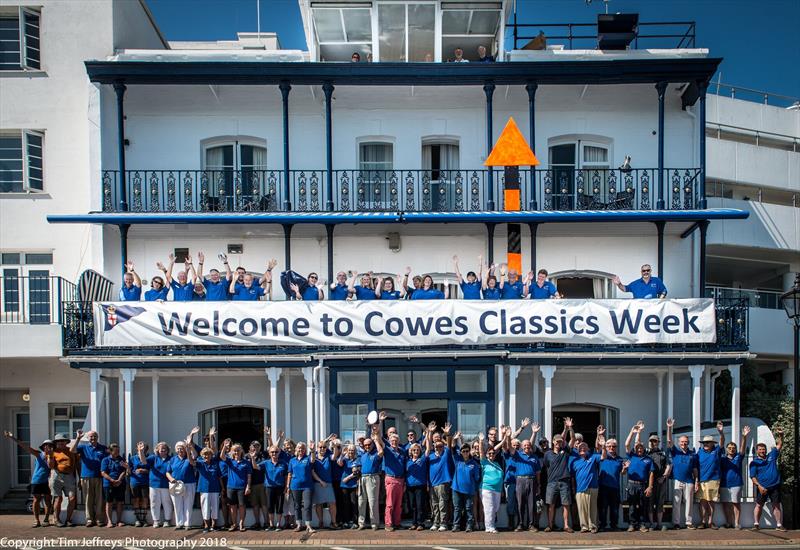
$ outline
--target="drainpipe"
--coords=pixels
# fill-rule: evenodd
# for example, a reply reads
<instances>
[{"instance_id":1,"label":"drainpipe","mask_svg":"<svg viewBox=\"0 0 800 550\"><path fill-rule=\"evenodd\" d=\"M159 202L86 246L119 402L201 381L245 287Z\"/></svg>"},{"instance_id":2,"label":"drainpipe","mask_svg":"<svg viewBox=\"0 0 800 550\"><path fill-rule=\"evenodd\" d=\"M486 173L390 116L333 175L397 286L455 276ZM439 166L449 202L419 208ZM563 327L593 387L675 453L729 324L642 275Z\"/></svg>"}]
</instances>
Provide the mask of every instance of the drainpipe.
<instances>
[{"instance_id":1,"label":"drainpipe","mask_svg":"<svg viewBox=\"0 0 800 550\"><path fill-rule=\"evenodd\" d=\"M314 397L316 412L314 416L314 432L310 437L316 441L320 432L321 413L320 404L321 403L318 378L321 370L323 368L324 360L320 359L317 366L313 367L312 374L312 384L314 387Z\"/></svg>"}]
</instances>

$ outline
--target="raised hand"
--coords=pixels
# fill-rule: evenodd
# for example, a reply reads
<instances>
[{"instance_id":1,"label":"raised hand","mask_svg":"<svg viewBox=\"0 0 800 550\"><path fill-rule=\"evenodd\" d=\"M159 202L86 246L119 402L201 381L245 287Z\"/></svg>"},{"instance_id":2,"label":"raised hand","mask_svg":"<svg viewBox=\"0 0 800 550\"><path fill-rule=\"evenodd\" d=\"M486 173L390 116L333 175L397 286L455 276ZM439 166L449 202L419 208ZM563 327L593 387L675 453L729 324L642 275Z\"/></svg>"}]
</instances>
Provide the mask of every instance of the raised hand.
<instances>
[{"instance_id":1,"label":"raised hand","mask_svg":"<svg viewBox=\"0 0 800 550\"><path fill-rule=\"evenodd\" d=\"M453 439L457 440L462 439L462 433L461 431L457 431L453 438Z\"/></svg>"},{"instance_id":2,"label":"raised hand","mask_svg":"<svg viewBox=\"0 0 800 550\"><path fill-rule=\"evenodd\" d=\"M478 439L482 444L485 439L485 436L483 432L479 432L478 437Z\"/></svg>"},{"instance_id":3,"label":"raised hand","mask_svg":"<svg viewBox=\"0 0 800 550\"><path fill-rule=\"evenodd\" d=\"M387 417L387 413L384 411L380 411L379 416L379 421L385 421L385 420Z\"/></svg>"},{"instance_id":4,"label":"raised hand","mask_svg":"<svg viewBox=\"0 0 800 550\"><path fill-rule=\"evenodd\" d=\"M531 419L527 417L523 419L521 423L521 427L524 428L528 427L531 423Z\"/></svg>"},{"instance_id":5,"label":"raised hand","mask_svg":"<svg viewBox=\"0 0 800 550\"><path fill-rule=\"evenodd\" d=\"M672 428L674 425L674 419L672 418L667 418L666 422L666 426L670 428Z\"/></svg>"},{"instance_id":6,"label":"raised hand","mask_svg":"<svg viewBox=\"0 0 800 550\"><path fill-rule=\"evenodd\" d=\"M406 266L404 274L407 276L410 275L411 271L411 267L410 266Z\"/></svg>"},{"instance_id":7,"label":"raised hand","mask_svg":"<svg viewBox=\"0 0 800 550\"><path fill-rule=\"evenodd\" d=\"M219 255L218 253L218 257L223 263L227 262L228 258L226 253L220 253Z\"/></svg>"},{"instance_id":8,"label":"raised hand","mask_svg":"<svg viewBox=\"0 0 800 550\"><path fill-rule=\"evenodd\" d=\"M159 261L157 262L156 263L157 269L161 271L166 271L166 269L163 263Z\"/></svg>"},{"instance_id":9,"label":"raised hand","mask_svg":"<svg viewBox=\"0 0 800 550\"><path fill-rule=\"evenodd\" d=\"M198 253L198 257L199 263L204 263L204 258L205 260L204 253L200 251Z\"/></svg>"},{"instance_id":10,"label":"raised hand","mask_svg":"<svg viewBox=\"0 0 800 550\"><path fill-rule=\"evenodd\" d=\"M281 439L283 439L285 435L285 434L284 430L279 430L278 434L278 438Z\"/></svg>"},{"instance_id":11,"label":"raised hand","mask_svg":"<svg viewBox=\"0 0 800 550\"><path fill-rule=\"evenodd\" d=\"M134 265L133 261L127 261L125 264L125 265L127 272L134 272Z\"/></svg>"},{"instance_id":12,"label":"raised hand","mask_svg":"<svg viewBox=\"0 0 800 550\"><path fill-rule=\"evenodd\" d=\"M431 432L435 431L437 426L435 421L431 421L428 425L428 431Z\"/></svg>"},{"instance_id":13,"label":"raised hand","mask_svg":"<svg viewBox=\"0 0 800 550\"><path fill-rule=\"evenodd\" d=\"M265 424L263 431L266 436L270 436L271 432L271 430L270 426L266 425Z\"/></svg>"},{"instance_id":14,"label":"raised hand","mask_svg":"<svg viewBox=\"0 0 800 550\"><path fill-rule=\"evenodd\" d=\"M137 451L144 451L145 447L145 443L140 441L140 442L137 443Z\"/></svg>"},{"instance_id":15,"label":"raised hand","mask_svg":"<svg viewBox=\"0 0 800 550\"><path fill-rule=\"evenodd\" d=\"M615 275L612 278L612 280L613 284L618 285L622 284L621 283L619 276Z\"/></svg>"},{"instance_id":16,"label":"raised hand","mask_svg":"<svg viewBox=\"0 0 800 550\"><path fill-rule=\"evenodd\" d=\"M192 263L192 258L190 254L187 254L184 262L187 266L188 265Z\"/></svg>"},{"instance_id":17,"label":"raised hand","mask_svg":"<svg viewBox=\"0 0 800 550\"><path fill-rule=\"evenodd\" d=\"M76 436L79 440L84 434L84 433L82 429L78 429L76 432Z\"/></svg>"},{"instance_id":18,"label":"raised hand","mask_svg":"<svg viewBox=\"0 0 800 550\"><path fill-rule=\"evenodd\" d=\"M597 440L600 446L604 445L606 440L604 436L602 435L598 435Z\"/></svg>"},{"instance_id":19,"label":"raised hand","mask_svg":"<svg viewBox=\"0 0 800 550\"><path fill-rule=\"evenodd\" d=\"M540 426L538 422L533 422L531 425L532 433L535 434L539 432L540 430Z\"/></svg>"},{"instance_id":20,"label":"raised hand","mask_svg":"<svg viewBox=\"0 0 800 550\"><path fill-rule=\"evenodd\" d=\"M200 432L200 430L199 426L194 426L190 432L190 436L193 436Z\"/></svg>"},{"instance_id":21,"label":"raised hand","mask_svg":"<svg viewBox=\"0 0 800 550\"><path fill-rule=\"evenodd\" d=\"M209 437L213 437L216 435L217 431L216 432L216 427L212 426L209 431L208 433Z\"/></svg>"},{"instance_id":22,"label":"raised hand","mask_svg":"<svg viewBox=\"0 0 800 550\"><path fill-rule=\"evenodd\" d=\"M419 422L418 418L416 415L412 415L408 417L409 421L410 422L416 424L420 423Z\"/></svg>"},{"instance_id":23,"label":"raised hand","mask_svg":"<svg viewBox=\"0 0 800 550\"><path fill-rule=\"evenodd\" d=\"M747 436L748 436L751 430L749 426L745 425L742 429L742 435L746 437Z\"/></svg>"},{"instance_id":24,"label":"raised hand","mask_svg":"<svg viewBox=\"0 0 800 550\"><path fill-rule=\"evenodd\" d=\"M568 429L572 429L573 425L573 421L571 417L565 417L564 420L564 427Z\"/></svg>"},{"instance_id":25,"label":"raised hand","mask_svg":"<svg viewBox=\"0 0 800 550\"><path fill-rule=\"evenodd\" d=\"M273 258L269 260L267 265L268 269L269 270L274 269L277 265L278 261L274 258Z\"/></svg>"},{"instance_id":26,"label":"raised hand","mask_svg":"<svg viewBox=\"0 0 800 550\"><path fill-rule=\"evenodd\" d=\"M449 434L452 427L452 425L448 422L446 422L444 426L443 431L445 434Z\"/></svg>"},{"instance_id":27,"label":"raised hand","mask_svg":"<svg viewBox=\"0 0 800 550\"><path fill-rule=\"evenodd\" d=\"M13 435L10 431L4 430L3 433L4 436L8 438L14 439L14 437Z\"/></svg>"},{"instance_id":28,"label":"raised hand","mask_svg":"<svg viewBox=\"0 0 800 550\"><path fill-rule=\"evenodd\" d=\"M718 433L722 434L724 429L724 426L722 421L718 421L716 425L716 430L717 428Z\"/></svg>"},{"instance_id":29,"label":"raised hand","mask_svg":"<svg viewBox=\"0 0 800 550\"><path fill-rule=\"evenodd\" d=\"M644 421L642 420L638 420L634 426L634 431L637 432L641 432L644 428Z\"/></svg>"},{"instance_id":30,"label":"raised hand","mask_svg":"<svg viewBox=\"0 0 800 550\"><path fill-rule=\"evenodd\" d=\"M605 434L606 430L603 425L598 425L596 432L599 435Z\"/></svg>"},{"instance_id":31,"label":"raised hand","mask_svg":"<svg viewBox=\"0 0 800 550\"><path fill-rule=\"evenodd\" d=\"M453 258L454 263L456 263L456 265L459 261L459 259L457 255L453 255L452 260Z\"/></svg>"}]
</instances>

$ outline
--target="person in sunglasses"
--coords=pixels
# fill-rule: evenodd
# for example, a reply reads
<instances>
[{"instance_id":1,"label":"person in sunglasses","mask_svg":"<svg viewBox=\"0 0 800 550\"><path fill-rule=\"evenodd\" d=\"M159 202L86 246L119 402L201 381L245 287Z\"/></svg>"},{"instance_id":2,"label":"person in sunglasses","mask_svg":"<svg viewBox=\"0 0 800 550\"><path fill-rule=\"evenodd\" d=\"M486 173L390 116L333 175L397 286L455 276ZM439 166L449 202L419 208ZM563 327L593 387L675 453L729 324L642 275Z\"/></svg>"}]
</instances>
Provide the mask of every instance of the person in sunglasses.
<instances>
[{"instance_id":1,"label":"person in sunglasses","mask_svg":"<svg viewBox=\"0 0 800 550\"><path fill-rule=\"evenodd\" d=\"M667 294L667 289L663 282L657 277L652 275L652 268L648 263L641 266L641 278L634 281L626 285L622 284L619 276L615 275L612 280L615 285L622 291L632 293L634 299L646 299L665 298Z\"/></svg>"}]
</instances>

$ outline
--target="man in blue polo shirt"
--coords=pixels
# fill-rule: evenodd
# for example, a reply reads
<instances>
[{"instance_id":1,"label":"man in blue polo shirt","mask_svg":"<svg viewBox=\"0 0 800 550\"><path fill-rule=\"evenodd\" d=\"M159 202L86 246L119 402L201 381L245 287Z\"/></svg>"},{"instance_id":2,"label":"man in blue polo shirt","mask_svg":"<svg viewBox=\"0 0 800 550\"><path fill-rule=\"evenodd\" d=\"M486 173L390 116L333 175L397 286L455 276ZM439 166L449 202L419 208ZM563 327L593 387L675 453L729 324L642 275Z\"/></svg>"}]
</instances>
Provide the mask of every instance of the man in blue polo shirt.
<instances>
[{"instance_id":1,"label":"man in blue polo shirt","mask_svg":"<svg viewBox=\"0 0 800 550\"><path fill-rule=\"evenodd\" d=\"M233 301L259 301L261 297L265 295L267 285L271 280L271 271L267 271L261 278L258 285L252 274L246 273L243 278L243 282L239 283L236 279L232 279L229 286L229 291L232 296Z\"/></svg>"},{"instance_id":2,"label":"man in blue polo shirt","mask_svg":"<svg viewBox=\"0 0 800 550\"><path fill-rule=\"evenodd\" d=\"M528 439L522 440L518 451L511 444L512 439L510 430L506 430L503 445L508 457L509 468L513 468L516 486L516 509L519 515L519 524L515 527L515 531L529 530L534 532L538 531L538 516L536 512L536 499L540 480L541 464L539 460L532 440ZM534 440L539 427L538 423L533 423L532 439Z\"/></svg>"},{"instance_id":3,"label":"man in blue polo shirt","mask_svg":"<svg viewBox=\"0 0 800 550\"><path fill-rule=\"evenodd\" d=\"M378 454L383 460L383 470L385 474L385 482L386 497L384 518L385 522L385 529L390 532L400 528L402 505L405 483L405 473L407 458L404 450L399 443L399 436L393 432L389 437L389 443L387 447L381 437L374 439L378 449Z\"/></svg>"},{"instance_id":4,"label":"man in blue polo shirt","mask_svg":"<svg viewBox=\"0 0 800 550\"><path fill-rule=\"evenodd\" d=\"M535 282L533 279L533 272L529 272L527 279L528 284L526 286L524 293L532 299L541 299L560 298L556 286L551 282L547 280L548 272L546 269L540 269L537 274Z\"/></svg>"},{"instance_id":5,"label":"man in blue polo shirt","mask_svg":"<svg viewBox=\"0 0 800 550\"><path fill-rule=\"evenodd\" d=\"M75 439L71 445L70 452L78 454L81 459L81 469L80 473L81 489L85 503L86 526L102 525L103 506L101 467L102 459L109 453L105 446L98 443L98 433L90 430L87 434L88 442L79 443L83 436L83 430L77 430Z\"/></svg>"},{"instance_id":6,"label":"man in blue polo shirt","mask_svg":"<svg viewBox=\"0 0 800 550\"><path fill-rule=\"evenodd\" d=\"M783 444L783 433L779 428L774 431L777 445L768 453L766 444L762 443L756 444L756 457L751 462L749 468L749 475L756 489L756 505L754 509L754 531L759 529L762 510L768 499L771 503L773 516L776 521L776 530L787 531L782 525L781 490L781 480L778 461Z\"/></svg>"},{"instance_id":7,"label":"man in blue polo shirt","mask_svg":"<svg viewBox=\"0 0 800 550\"><path fill-rule=\"evenodd\" d=\"M196 278L191 257L187 255L185 259L185 269L177 273L177 281L172 276L175 260L174 254L169 254L169 265L166 267L159 261L156 266L163 272L167 283L167 287L173 289L173 301L192 301L194 298L194 285Z\"/></svg>"},{"instance_id":8,"label":"man in blue polo shirt","mask_svg":"<svg viewBox=\"0 0 800 550\"><path fill-rule=\"evenodd\" d=\"M458 256L453 256L455 274L463 295L463 299L468 300L481 300L481 289L482 285L481 281L482 277L480 271L483 269L482 256L479 256L479 274L477 275L472 271L468 272L466 281L462 276L459 266L459 261Z\"/></svg>"},{"instance_id":9,"label":"man in blue polo shirt","mask_svg":"<svg viewBox=\"0 0 800 550\"><path fill-rule=\"evenodd\" d=\"M642 532L647 532L649 501L652 494L655 477L653 460L646 454L644 445L639 441L639 437L644 428L644 422L640 420L632 428L625 443L627 455L628 492L629 506L630 504L628 532L638 529ZM630 442L634 435L636 436L633 451L630 450Z\"/></svg>"},{"instance_id":10,"label":"man in blue polo shirt","mask_svg":"<svg viewBox=\"0 0 800 550\"><path fill-rule=\"evenodd\" d=\"M330 284L330 289L329 300L340 301L346 301L351 294L348 288L347 274L343 271L341 271L336 274L336 280ZM355 272L353 275L353 285L356 276Z\"/></svg>"},{"instance_id":11,"label":"man in blue polo shirt","mask_svg":"<svg viewBox=\"0 0 800 550\"><path fill-rule=\"evenodd\" d=\"M587 443L581 442L577 448L579 456L570 462L570 471L575 477L576 504L578 509L581 533L590 532L594 534L598 532L597 519L597 506L599 487L599 466L602 460L606 458L605 440L602 433L598 433L596 441L596 452L592 453Z\"/></svg>"},{"instance_id":12,"label":"man in blue polo shirt","mask_svg":"<svg viewBox=\"0 0 800 550\"><path fill-rule=\"evenodd\" d=\"M673 443L672 432L675 420L669 417L666 422L667 432L667 447L670 455L673 483L672 506L672 523L673 529L681 529L681 503L684 507L684 514L685 528L694 529L692 508L695 494L699 489L698 472L699 466L696 453L689 445L689 438L684 435L679 437L677 447Z\"/></svg>"},{"instance_id":13,"label":"man in blue polo shirt","mask_svg":"<svg viewBox=\"0 0 800 550\"><path fill-rule=\"evenodd\" d=\"M503 265L500 269L500 277L499 284L501 299L523 299L525 292L525 286L519 277L517 270L508 268L506 281L506 272L507 266Z\"/></svg>"},{"instance_id":14,"label":"man in blue polo shirt","mask_svg":"<svg viewBox=\"0 0 800 550\"><path fill-rule=\"evenodd\" d=\"M223 262L226 272L225 280L221 279L220 272L216 269L210 269L208 279L204 279L203 273L204 259L204 254L198 251L198 265L197 276L198 280L202 282L206 290L206 301L227 301L229 298L229 285L233 277L233 274L225 254L220 254L219 257Z\"/></svg>"},{"instance_id":15,"label":"man in blue polo shirt","mask_svg":"<svg viewBox=\"0 0 800 550\"><path fill-rule=\"evenodd\" d=\"M377 530L380 523L379 509L380 475L382 468L382 456L378 454L375 442L381 436L376 431L377 426L373 426L372 436L363 440L363 451L359 457L361 468L361 475L359 482L358 509L359 507L358 530L366 529L366 516L368 508L371 524L371 529Z\"/></svg>"},{"instance_id":16,"label":"man in blue polo shirt","mask_svg":"<svg viewBox=\"0 0 800 550\"><path fill-rule=\"evenodd\" d=\"M439 434L432 434L434 450L428 457L430 486L432 491L432 522L431 531L447 531L447 515L454 464L449 446ZM449 438L451 425L447 422L443 429L443 436Z\"/></svg>"},{"instance_id":17,"label":"man in blue polo shirt","mask_svg":"<svg viewBox=\"0 0 800 550\"><path fill-rule=\"evenodd\" d=\"M123 277L123 284L120 289L119 294L119 301L140 301L142 292L142 283L140 277L135 271L134 265L132 261L129 261L125 263L126 271Z\"/></svg>"},{"instance_id":18,"label":"man in blue polo shirt","mask_svg":"<svg viewBox=\"0 0 800 550\"><path fill-rule=\"evenodd\" d=\"M715 504L719 499L719 491L721 483L720 469L720 463L724 454L725 440L722 422L717 422L717 430L719 434L719 447L711 435L701 437L701 446L697 451L699 469L699 489L701 523L699 528L708 527L714 529L719 529L713 521Z\"/></svg>"},{"instance_id":19,"label":"man in blue polo shirt","mask_svg":"<svg viewBox=\"0 0 800 550\"><path fill-rule=\"evenodd\" d=\"M612 438L605 441L606 456L601 459L599 470L598 502L599 506L599 530L616 531L619 527L618 523L620 500L620 483L621 475L624 469L624 462L618 453L618 441Z\"/></svg>"},{"instance_id":20,"label":"man in blue polo shirt","mask_svg":"<svg viewBox=\"0 0 800 550\"><path fill-rule=\"evenodd\" d=\"M622 284L619 276L615 275L612 280L615 285L622 291L632 293L634 299L647 299L664 298L667 294L667 289L662 281L657 277L651 275L652 271L652 267L648 264L644 264L641 268L642 277L626 285Z\"/></svg>"}]
</instances>

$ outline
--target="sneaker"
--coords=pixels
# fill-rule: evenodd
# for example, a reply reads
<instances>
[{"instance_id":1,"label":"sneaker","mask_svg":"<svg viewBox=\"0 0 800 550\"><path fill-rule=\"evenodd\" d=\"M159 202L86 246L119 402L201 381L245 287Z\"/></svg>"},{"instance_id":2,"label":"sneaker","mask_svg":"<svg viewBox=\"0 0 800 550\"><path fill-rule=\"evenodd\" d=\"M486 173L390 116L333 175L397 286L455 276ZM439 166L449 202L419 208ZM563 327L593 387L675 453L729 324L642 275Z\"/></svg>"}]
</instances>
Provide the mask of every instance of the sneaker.
<instances>
[{"instance_id":1,"label":"sneaker","mask_svg":"<svg viewBox=\"0 0 800 550\"><path fill-rule=\"evenodd\" d=\"M378 526L377 524L373 524L371 527L373 531L377 531L379 527Z\"/></svg>"},{"instance_id":2,"label":"sneaker","mask_svg":"<svg viewBox=\"0 0 800 550\"><path fill-rule=\"evenodd\" d=\"M649 531L650 530L647 526L643 525L642 525L639 530L644 533Z\"/></svg>"},{"instance_id":3,"label":"sneaker","mask_svg":"<svg viewBox=\"0 0 800 550\"><path fill-rule=\"evenodd\" d=\"M692 524L687 524L686 528L690 530L695 530L699 528Z\"/></svg>"},{"instance_id":4,"label":"sneaker","mask_svg":"<svg viewBox=\"0 0 800 550\"><path fill-rule=\"evenodd\" d=\"M635 528L633 525L629 525L628 529L627 527L627 532L632 532L636 529Z\"/></svg>"},{"instance_id":5,"label":"sneaker","mask_svg":"<svg viewBox=\"0 0 800 550\"><path fill-rule=\"evenodd\" d=\"M758 531L760 530L760 526L758 525L754 525L749 529L752 531Z\"/></svg>"},{"instance_id":6,"label":"sneaker","mask_svg":"<svg viewBox=\"0 0 800 550\"><path fill-rule=\"evenodd\" d=\"M390 525L386 525L385 528L386 531L388 532L392 532L396 529L394 527Z\"/></svg>"},{"instance_id":7,"label":"sneaker","mask_svg":"<svg viewBox=\"0 0 800 550\"><path fill-rule=\"evenodd\" d=\"M521 525L519 525L513 530L516 532L521 532L523 529Z\"/></svg>"},{"instance_id":8,"label":"sneaker","mask_svg":"<svg viewBox=\"0 0 800 550\"><path fill-rule=\"evenodd\" d=\"M364 525L359 525L357 528L357 530L361 531L366 529L366 526Z\"/></svg>"},{"instance_id":9,"label":"sneaker","mask_svg":"<svg viewBox=\"0 0 800 550\"><path fill-rule=\"evenodd\" d=\"M61 520L56 520L54 524L55 526L56 527L61 528L65 527L65 524L60 521Z\"/></svg>"},{"instance_id":10,"label":"sneaker","mask_svg":"<svg viewBox=\"0 0 800 550\"><path fill-rule=\"evenodd\" d=\"M138 520L134 523L134 527L142 527L142 522L139 520Z\"/></svg>"},{"instance_id":11,"label":"sneaker","mask_svg":"<svg viewBox=\"0 0 800 550\"><path fill-rule=\"evenodd\" d=\"M94 526L94 522L91 520L87 520L85 526L88 527L92 527Z\"/></svg>"},{"instance_id":12,"label":"sneaker","mask_svg":"<svg viewBox=\"0 0 800 550\"><path fill-rule=\"evenodd\" d=\"M776 531L786 532L787 530L787 528L782 525L779 525L775 527Z\"/></svg>"},{"instance_id":13,"label":"sneaker","mask_svg":"<svg viewBox=\"0 0 800 550\"><path fill-rule=\"evenodd\" d=\"M718 530L719 528L716 524L712 523L710 525L709 523L709 528L713 530Z\"/></svg>"},{"instance_id":14,"label":"sneaker","mask_svg":"<svg viewBox=\"0 0 800 550\"><path fill-rule=\"evenodd\" d=\"M438 531L439 527L438 525L434 524L430 527L431 532L432 531Z\"/></svg>"},{"instance_id":15,"label":"sneaker","mask_svg":"<svg viewBox=\"0 0 800 550\"><path fill-rule=\"evenodd\" d=\"M564 527L563 531L567 533L574 533L574 530L570 527L566 526L568 527Z\"/></svg>"},{"instance_id":16,"label":"sneaker","mask_svg":"<svg viewBox=\"0 0 800 550\"><path fill-rule=\"evenodd\" d=\"M311 525L307 525L306 528L307 533L312 534L316 532L316 531Z\"/></svg>"},{"instance_id":17,"label":"sneaker","mask_svg":"<svg viewBox=\"0 0 800 550\"><path fill-rule=\"evenodd\" d=\"M661 525L660 528L661 531L667 531L668 529L666 525Z\"/></svg>"},{"instance_id":18,"label":"sneaker","mask_svg":"<svg viewBox=\"0 0 800 550\"><path fill-rule=\"evenodd\" d=\"M469 533L473 531L473 528L471 526L467 526L465 530L466 533Z\"/></svg>"},{"instance_id":19,"label":"sneaker","mask_svg":"<svg viewBox=\"0 0 800 550\"><path fill-rule=\"evenodd\" d=\"M530 533L531 532L538 532L539 530L537 526L533 525L529 528Z\"/></svg>"},{"instance_id":20,"label":"sneaker","mask_svg":"<svg viewBox=\"0 0 800 550\"><path fill-rule=\"evenodd\" d=\"M595 527L594 527L590 529L590 533L592 534L596 534L598 533L598 529Z\"/></svg>"},{"instance_id":21,"label":"sneaker","mask_svg":"<svg viewBox=\"0 0 800 550\"><path fill-rule=\"evenodd\" d=\"M460 531L460 527L456 526L454 526L451 530L451 532L458 532Z\"/></svg>"},{"instance_id":22,"label":"sneaker","mask_svg":"<svg viewBox=\"0 0 800 550\"><path fill-rule=\"evenodd\" d=\"M580 529L580 533L584 534L589 532L589 529L584 527Z\"/></svg>"},{"instance_id":23,"label":"sneaker","mask_svg":"<svg viewBox=\"0 0 800 550\"><path fill-rule=\"evenodd\" d=\"M420 525L416 527L417 532L418 531L421 531L425 529L426 528L422 525Z\"/></svg>"},{"instance_id":24,"label":"sneaker","mask_svg":"<svg viewBox=\"0 0 800 550\"><path fill-rule=\"evenodd\" d=\"M441 526L439 526L437 530L440 532L444 532L447 531L447 527L443 525Z\"/></svg>"},{"instance_id":25,"label":"sneaker","mask_svg":"<svg viewBox=\"0 0 800 550\"><path fill-rule=\"evenodd\" d=\"M544 530L544 532L548 533L552 531L552 527L551 526L547 526Z\"/></svg>"}]
</instances>

